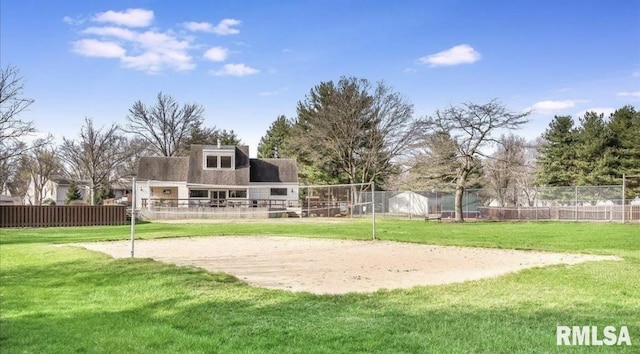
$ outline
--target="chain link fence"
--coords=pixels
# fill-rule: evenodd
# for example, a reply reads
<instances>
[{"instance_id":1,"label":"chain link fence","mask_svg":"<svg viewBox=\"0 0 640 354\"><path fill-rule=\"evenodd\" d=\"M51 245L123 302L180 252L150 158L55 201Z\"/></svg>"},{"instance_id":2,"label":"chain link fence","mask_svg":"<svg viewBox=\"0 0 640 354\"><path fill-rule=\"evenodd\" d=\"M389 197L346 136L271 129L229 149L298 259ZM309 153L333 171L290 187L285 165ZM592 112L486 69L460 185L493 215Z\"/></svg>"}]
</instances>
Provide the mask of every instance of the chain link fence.
<instances>
[{"instance_id":1,"label":"chain link fence","mask_svg":"<svg viewBox=\"0 0 640 354\"><path fill-rule=\"evenodd\" d=\"M462 214L465 219L474 220L497 220L501 221L518 220L540 221L546 220L591 221L640 221L640 195L630 198L623 198L623 186L577 186L573 187L539 187L519 190L511 189L494 190L484 189L465 189L462 200ZM382 217L420 218L431 219L435 214L445 220L455 218L455 191L434 190L427 191L385 191L375 192L375 202L376 212Z\"/></svg>"}]
</instances>

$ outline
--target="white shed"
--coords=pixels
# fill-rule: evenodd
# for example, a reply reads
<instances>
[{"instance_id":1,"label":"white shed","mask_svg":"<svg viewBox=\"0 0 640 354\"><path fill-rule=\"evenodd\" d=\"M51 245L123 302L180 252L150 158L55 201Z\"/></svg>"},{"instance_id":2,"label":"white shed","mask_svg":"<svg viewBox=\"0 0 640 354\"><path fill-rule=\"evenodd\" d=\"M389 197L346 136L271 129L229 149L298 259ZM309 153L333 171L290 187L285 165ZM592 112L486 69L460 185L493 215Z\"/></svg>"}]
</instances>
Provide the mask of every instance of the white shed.
<instances>
[{"instance_id":1,"label":"white shed","mask_svg":"<svg viewBox=\"0 0 640 354\"><path fill-rule=\"evenodd\" d=\"M405 214L412 216L416 215L421 216L425 216L429 214L429 198L414 192L409 191L403 192L393 197L389 198L389 213Z\"/></svg>"}]
</instances>

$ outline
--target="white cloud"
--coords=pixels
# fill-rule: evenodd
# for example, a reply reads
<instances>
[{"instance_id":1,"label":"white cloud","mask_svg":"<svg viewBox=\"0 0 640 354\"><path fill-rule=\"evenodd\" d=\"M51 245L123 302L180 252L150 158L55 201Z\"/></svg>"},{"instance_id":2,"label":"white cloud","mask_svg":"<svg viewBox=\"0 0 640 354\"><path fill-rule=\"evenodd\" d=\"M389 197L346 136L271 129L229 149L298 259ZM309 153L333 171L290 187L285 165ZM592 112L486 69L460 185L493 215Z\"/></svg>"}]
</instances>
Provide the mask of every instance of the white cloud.
<instances>
[{"instance_id":1,"label":"white cloud","mask_svg":"<svg viewBox=\"0 0 640 354\"><path fill-rule=\"evenodd\" d=\"M226 64L223 66L223 70L217 71L213 71L212 74L219 76L235 76L240 77L259 73L259 70L250 67L243 64Z\"/></svg>"},{"instance_id":2,"label":"white cloud","mask_svg":"<svg viewBox=\"0 0 640 354\"><path fill-rule=\"evenodd\" d=\"M558 101L550 100L541 101L537 102L526 110L541 111L551 111L560 110L568 108L574 107L576 102L573 100L566 100Z\"/></svg>"},{"instance_id":3,"label":"white cloud","mask_svg":"<svg viewBox=\"0 0 640 354\"><path fill-rule=\"evenodd\" d=\"M238 25L242 22L241 21L234 19L223 19L214 29L214 33L215 33L219 35L228 35L235 34L239 33L239 30L232 27Z\"/></svg>"},{"instance_id":4,"label":"white cloud","mask_svg":"<svg viewBox=\"0 0 640 354\"><path fill-rule=\"evenodd\" d=\"M171 30L165 33L152 30L142 32L126 28L110 26L104 27L89 27L79 32L82 34L98 36L102 39L106 38L110 40L85 39L75 42L74 52L84 55L95 52L101 53L106 51L106 55L90 55L114 58L119 58L123 67L144 71L150 73L157 73L166 69L180 71L195 69L192 56L188 53L191 48L189 40L181 39L175 36ZM129 48L128 55L125 55L125 48ZM116 39L118 43L110 41Z\"/></svg>"},{"instance_id":5,"label":"white cloud","mask_svg":"<svg viewBox=\"0 0 640 354\"><path fill-rule=\"evenodd\" d=\"M181 40L170 34L154 31L147 31L136 35L135 42L142 46L142 48L155 51L183 51L189 49L189 42L185 40Z\"/></svg>"},{"instance_id":6,"label":"white cloud","mask_svg":"<svg viewBox=\"0 0 640 354\"><path fill-rule=\"evenodd\" d=\"M152 10L142 9L128 9L123 12L119 12L110 10L105 12L99 13L94 16L93 21L111 23L128 27L146 27L150 25L154 17L154 13Z\"/></svg>"},{"instance_id":7,"label":"white cloud","mask_svg":"<svg viewBox=\"0 0 640 354\"><path fill-rule=\"evenodd\" d=\"M181 40L170 34L154 31L147 31L142 33L138 33L134 40L134 47L138 48L141 53L135 56L129 56L121 60L125 67L133 68L151 73L156 73L168 69L179 71L191 70L195 67L192 56L187 52L190 48L190 43L185 40Z\"/></svg>"},{"instance_id":8,"label":"white cloud","mask_svg":"<svg viewBox=\"0 0 640 354\"><path fill-rule=\"evenodd\" d=\"M594 112L598 114L602 114L606 118L608 117L616 111L616 109L611 107L593 107L595 108L590 108L576 113L576 117L584 117L584 115L588 112Z\"/></svg>"},{"instance_id":9,"label":"white cloud","mask_svg":"<svg viewBox=\"0 0 640 354\"><path fill-rule=\"evenodd\" d=\"M84 21L84 19L79 18L75 18L68 16L64 16L62 20L63 20L64 23L71 25L79 25L83 23Z\"/></svg>"},{"instance_id":10,"label":"white cloud","mask_svg":"<svg viewBox=\"0 0 640 354\"><path fill-rule=\"evenodd\" d=\"M182 25L188 30L194 32L213 32L213 26L211 23L207 22L186 22Z\"/></svg>"},{"instance_id":11,"label":"white cloud","mask_svg":"<svg viewBox=\"0 0 640 354\"><path fill-rule=\"evenodd\" d=\"M624 97L640 97L640 91L636 91L634 92L621 92L617 93L617 96Z\"/></svg>"},{"instance_id":12,"label":"white cloud","mask_svg":"<svg viewBox=\"0 0 640 354\"><path fill-rule=\"evenodd\" d=\"M213 47L209 49L204 53L204 58L205 58L211 61L217 62L221 62L225 61L228 55L228 49L221 47Z\"/></svg>"},{"instance_id":13,"label":"white cloud","mask_svg":"<svg viewBox=\"0 0 640 354\"><path fill-rule=\"evenodd\" d=\"M78 29L77 33L84 38L70 43L72 52L86 57L98 57L118 59L122 67L143 71L151 74L155 74L163 71L187 71L195 68L194 56L203 57L208 60L216 62L222 62L227 60L229 53L228 48L207 46L196 42L197 37L192 34L174 30L170 28L163 30L156 28L142 28L150 26L154 18L154 11L143 9L128 9L122 12L112 11L101 12L89 17L94 25ZM240 24L240 20L230 19L224 19L214 26L205 22L188 22L181 25L193 31L203 31L225 35L239 33L238 29L234 27ZM244 76L258 73L258 70L242 64L231 64L223 67L216 75ZM62 21L71 24L80 24L74 18L67 16Z\"/></svg>"},{"instance_id":14,"label":"white cloud","mask_svg":"<svg viewBox=\"0 0 640 354\"><path fill-rule=\"evenodd\" d=\"M101 41L93 39L82 39L72 43L72 51L82 56L110 58L122 58L126 54L126 50L116 43Z\"/></svg>"},{"instance_id":15,"label":"white cloud","mask_svg":"<svg viewBox=\"0 0 640 354\"><path fill-rule=\"evenodd\" d=\"M208 22L187 22L183 23L183 26L190 31L196 32L200 32L213 33L220 35L227 35L238 34L239 30L233 27L241 24L241 21L234 19L223 19L215 26Z\"/></svg>"},{"instance_id":16,"label":"white cloud","mask_svg":"<svg viewBox=\"0 0 640 354\"><path fill-rule=\"evenodd\" d=\"M134 41L138 33L129 29L118 27L90 27L80 32L86 34L92 34L105 37L114 37L126 40Z\"/></svg>"},{"instance_id":17,"label":"white cloud","mask_svg":"<svg viewBox=\"0 0 640 354\"><path fill-rule=\"evenodd\" d=\"M461 44L453 47L447 50L434 54L419 58L419 61L424 64L427 64L432 67L439 66L450 66L464 64L470 64L480 60L481 54L467 44Z\"/></svg>"},{"instance_id":18,"label":"white cloud","mask_svg":"<svg viewBox=\"0 0 640 354\"><path fill-rule=\"evenodd\" d=\"M192 61L192 57L186 54L178 52L171 52L163 53L150 51L137 56L131 56L123 57L121 61L124 67L140 70L152 74L158 73L166 69L172 69L178 71L186 71L194 69L195 65Z\"/></svg>"}]
</instances>

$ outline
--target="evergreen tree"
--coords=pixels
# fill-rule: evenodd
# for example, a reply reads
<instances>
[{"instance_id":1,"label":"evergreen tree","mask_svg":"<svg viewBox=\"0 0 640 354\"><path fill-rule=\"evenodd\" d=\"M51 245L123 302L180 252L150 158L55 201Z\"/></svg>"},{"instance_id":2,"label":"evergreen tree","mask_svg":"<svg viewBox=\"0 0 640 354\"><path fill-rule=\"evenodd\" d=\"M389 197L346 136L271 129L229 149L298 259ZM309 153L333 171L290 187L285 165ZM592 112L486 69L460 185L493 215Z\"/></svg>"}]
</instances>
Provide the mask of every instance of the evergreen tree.
<instances>
[{"instance_id":1,"label":"evergreen tree","mask_svg":"<svg viewBox=\"0 0 640 354\"><path fill-rule=\"evenodd\" d=\"M113 192L114 191L107 187L101 187L97 189L95 198L96 202L96 205L102 205L102 204L105 199L114 198L115 196Z\"/></svg>"},{"instance_id":2,"label":"evergreen tree","mask_svg":"<svg viewBox=\"0 0 640 354\"><path fill-rule=\"evenodd\" d=\"M537 184L547 186L568 186L575 185L577 180L575 158L576 160L576 151L577 133L574 127L574 122L571 116L555 116L553 120L543 135L543 144L537 162L539 169L537 175Z\"/></svg>"},{"instance_id":3,"label":"evergreen tree","mask_svg":"<svg viewBox=\"0 0 640 354\"><path fill-rule=\"evenodd\" d=\"M292 123L283 115L279 115L271 125L264 136L261 139L258 145L258 158L277 158L288 157L287 147L287 143L291 135L291 131Z\"/></svg>"},{"instance_id":4,"label":"evergreen tree","mask_svg":"<svg viewBox=\"0 0 640 354\"><path fill-rule=\"evenodd\" d=\"M216 145L219 139L222 145L227 145L236 146L242 143L234 131L220 130L215 127L202 127L202 121L194 124L189 133L189 137L185 143L185 149L184 155L189 156L190 144Z\"/></svg>"},{"instance_id":5,"label":"evergreen tree","mask_svg":"<svg viewBox=\"0 0 640 354\"><path fill-rule=\"evenodd\" d=\"M218 135L216 139L216 145L217 143L217 139L220 139L221 144L224 145L236 146L242 144L241 140L234 131L235 130L230 130L228 131L224 129L223 130L218 132Z\"/></svg>"},{"instance_id":6,"label":"evergreen tree","mask_svg":"<svg viewBox=\"0 0 640 354\"><path fill-rule=\"evenodd\" d=\"M612 150L610 145L611 141L607 125L602 114L598 114L594 112L588 112L580 120L581 125L577 130L577 137L575 145L576 159L575 157L576 174L575 179L578 185L603 185L614 184L612 173L613 168Z\"/></svg>"},{"instance_id":7,"label":"evergreen tree","mask_svg":"<svg viewBox=\"0 0 640 354\"><path fill-rule=\"evenodd\" d=\"M382 82L372 85L368 80L351 77L343 77L337 82L323 82L313 88L305 98L297 103L297 117L293 125L291 138L287 143L300 166L313 166L315 170L322 171L321 175L336 179L343 183L356 183L373 182L379 184L398 171L392 162L407 152L408 147L416 140L417 121L413 117L413 106L401 95ZM314 183L300 176L305 183Z\"/></svg>"},{"instance_id":8,"label":"evergreen tree","mask_svg":"<svg viewBox=\"0 0 640 354\"><path fill-rule=\"evenodd\" d=\"M66 194L65 203L65 205L69 205L72 201L77 200L82 200L82 196L80 190L79 190L75 181L72 181Z\"/></svg>"},{"instance_id":9,"label":"evergreen tree","mask_svg":"<svg viewBox=\"0 0 640 354\"><path fill-rule=\"evenodd\" d=\"M615 158L612 163L614 168L612 174L619 181L624 173L628 176L640 176L640 112L637 112L634 107L627 105L616 111L612 114L608 127L611 133L611 147ZM628 179L627 188L627 197L631 197L640 196L640 178L635 177Z\"/></svg>"}]
</instances>

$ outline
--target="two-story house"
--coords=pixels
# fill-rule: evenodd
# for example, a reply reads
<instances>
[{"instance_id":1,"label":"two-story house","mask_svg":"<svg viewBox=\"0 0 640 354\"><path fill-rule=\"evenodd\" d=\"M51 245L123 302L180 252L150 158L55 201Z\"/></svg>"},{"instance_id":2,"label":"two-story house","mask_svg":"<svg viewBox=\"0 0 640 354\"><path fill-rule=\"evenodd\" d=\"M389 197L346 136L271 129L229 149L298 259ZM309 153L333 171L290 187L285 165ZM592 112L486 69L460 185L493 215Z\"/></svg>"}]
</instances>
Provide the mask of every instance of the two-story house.
<instances>
[{"instance_id":1,"label":"two-story house","mask_svg":"<svg viewBox=\"0 0 640 354\"><path fill-rule=\"evenodd\" d=\"M57 176L50 179L45 180L42 186L41 190L37 188L33 177L30 180L25 196L23 200L23 204L28 205L40 205L43 203L48 204L65 205L66 195L71 185L72 180L62 177ZM88 202L90 195L90 190L88 183L80 181L76 183L76 185L80 192L82 202Z\"/></svg>"},{"instance_id":2,"label":"two-story house","mask_svg":"<svg viewBox=\"0 0 640 354\"><path fill-rule=\"evenodd\" d=\"M200 206L221 207L264 206L278 200L283 205L290 201L298 201L298 174L295 160L287 159L263 159L249 158L249 146L201 145L192 145L188 157L144 157L140 159L137 177L136 205L141 208L159 206L179 207Z\"/></svg>"}]
</instances>

